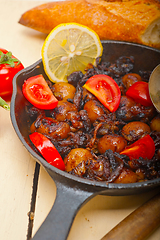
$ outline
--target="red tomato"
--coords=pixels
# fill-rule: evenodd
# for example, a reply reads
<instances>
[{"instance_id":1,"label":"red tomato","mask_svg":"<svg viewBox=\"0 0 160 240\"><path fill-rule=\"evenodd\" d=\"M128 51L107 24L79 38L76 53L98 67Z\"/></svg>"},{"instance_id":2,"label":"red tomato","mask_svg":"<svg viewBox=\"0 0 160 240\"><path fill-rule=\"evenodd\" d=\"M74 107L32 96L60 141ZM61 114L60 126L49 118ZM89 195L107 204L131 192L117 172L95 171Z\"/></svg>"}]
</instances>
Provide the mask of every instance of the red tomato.
<instances>
[{"instance_id":1,"label":"red tomato","mask_svg":"<svg viewBox=\"0 0 160 240\"><path fill-rule=\"evenodd\" d=\"M126 95L130 97L136 101L136 102L141 104L145 106L152 106L153 104L150 98L149 91L148 83L147 82L139 81L135 83L130 87L129 88L126 93Z\"/></svg>"},{"instance_id":2,"label":"red tomato","mask_svg":"<svg viewBox=\"0 0 160 240\"><path fill-rule=\"evenodd\" d=\"M11 52L6 51L8 50L2 49L0 47L0 96L6 100L10 100L11 99L12 91L12 82L13 78L17 72L18 72L24 68L24 67L17 58L14 57Z\"/></svg>"},{"instance_id":3,"label":"red tomato","mask_svg":"<svg viewBox=\"0 0 160 240\"><path fill-rule=\"evenodd\" d=\"M88 79L84 86L83 87L85 88L98 98L99 101L107 108L112 112L116 111L118 107L120 102L121 94L120 89L116 82L110 77L106 75L101 74L99 75L95 75Z\"/></svg>"},{"instance_id":4,"label":"red tomato","mask_svg":"<svg viewBox=\"0 0 160 240\"><path fill-rule=\"evenodd\" d=\"M36 75L38 76L31 77L25 81L22 87L22 91L24 95L29 102L36 107L40 109L53 109L57 106L58 102L58 101L53 94L47 83L43 77L42 75Z\"/></svg>"},{"instance_id":5,"label":"red tomato","mask_svg":"<svg viewBox=\"0 0 160 240\"><path fill-rule=\"evenodd\" d=\"M65 165L62 158L61 157L59 153L55 147L49 139L42 134L37 132L35 132L29 135L30 139L35 146L39 151L48 163L61 170L65 170Z\"/></svg>"},{"instance_id":6,"label":"red tomato","mask_svg":"<svg viewBox=\"0 0 160 240\"><path fill-rule=\"evenodd\" d=\"M128 146L119 154L123 154L126 155L130 157L130 160L135 159L139 159L139 157L150 159L152 159L155 153L155 145L153 140L148 134L146 135L135 142L129 146Z\"/></svg>"}]
</instances>

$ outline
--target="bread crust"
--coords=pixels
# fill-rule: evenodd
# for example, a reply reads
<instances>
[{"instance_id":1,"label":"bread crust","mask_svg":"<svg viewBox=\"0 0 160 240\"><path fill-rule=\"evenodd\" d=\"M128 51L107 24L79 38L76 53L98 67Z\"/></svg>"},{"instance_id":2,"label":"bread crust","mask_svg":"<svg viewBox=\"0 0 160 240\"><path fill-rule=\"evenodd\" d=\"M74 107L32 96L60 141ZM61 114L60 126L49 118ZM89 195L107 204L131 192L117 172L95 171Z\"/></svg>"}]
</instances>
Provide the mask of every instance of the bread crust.
<instances>
[{"instance_id":1,"label":"bread crust","mask_svg":"<svg viewBox=\"0 0 160 240\"><path fill-rule=\"evenodd\" d=\"M61 23L65 23L74 22L85 25L89 27L95 31L99 36L101 40L116 40L132 42L138 43L146 45L157 48L160 48L160 3L156 1L152 0L135 0L125 1L120 0L115 1L113 0L109 1L99 0L69 0L67 1L51 2L40 5L24 13L20 18L19 23L23 25L34 29L47 34L56 26Z\"/></svg>"}]
</instances>

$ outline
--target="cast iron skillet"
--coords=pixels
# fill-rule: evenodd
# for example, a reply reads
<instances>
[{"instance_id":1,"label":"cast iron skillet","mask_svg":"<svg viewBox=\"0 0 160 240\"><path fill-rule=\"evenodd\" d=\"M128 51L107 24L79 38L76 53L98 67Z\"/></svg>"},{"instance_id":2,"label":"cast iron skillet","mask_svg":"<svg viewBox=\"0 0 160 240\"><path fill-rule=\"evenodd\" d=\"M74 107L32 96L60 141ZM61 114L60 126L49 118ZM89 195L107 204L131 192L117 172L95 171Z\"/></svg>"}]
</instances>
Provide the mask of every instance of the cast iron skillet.
<instances>
[{"instance_id":1,"label":"cast iron skillet","mask_svg":"<svg viewBox=\"0 0 160 240\"><path fill-rule=\"evenodd\" d=\"M141 193L157 187L160 185L160 178L144 182L128 184L118 184L94 181L83 179L62 171L50 165L39 155L32 149L28 136L29 130L29 118L25 111L25 106L29 104L21 92L23 82L28 78L35 75L42 74L47 79L43 69L42 61L40 60L19 72L13 79L13 94L11 102L11 118L13 126L18 136L23 144L35 159L39 163L45 168L56 184L57 190L56 200L48 216L38 231L33 238L35 240L66 240L73 221L76 214L80 207L83 205L97 194L113 196L128 195ZM160 64L160 51L149 47L125 42L109 41L104 41L102 42L104 49L102 60L113 62L120 56L135 56L135 67L133 71L136 72L140 69L143 70L153 70L156 65Z\"/></svg>"}]
</instances>

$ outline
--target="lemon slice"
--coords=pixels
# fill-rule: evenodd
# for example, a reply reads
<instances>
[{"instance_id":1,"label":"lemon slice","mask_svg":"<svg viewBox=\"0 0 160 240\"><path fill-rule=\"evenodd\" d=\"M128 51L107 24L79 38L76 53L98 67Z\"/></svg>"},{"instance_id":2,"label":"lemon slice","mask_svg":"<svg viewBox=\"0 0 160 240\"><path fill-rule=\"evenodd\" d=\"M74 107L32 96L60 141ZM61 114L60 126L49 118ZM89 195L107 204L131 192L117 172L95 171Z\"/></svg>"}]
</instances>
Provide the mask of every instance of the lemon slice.
<instances>
[{"instance_id":1,"label":"lemon slice","mask_svg":"<svg viewBox=\"0 0 160 240\"><path fill-rule=\"evenodd\" d=\"M53 82L67 82L67 78L72 72L77 71L82 71L84 74L86 66L90 63L95 66L96 58L102 56L103 48L98 35L94 31L87 27L76 23L67 23L65 24L61 24L52 30L45 40L42 49L42 60L44 67L44 69L49 78Z\"/></svg>"}]
</instances>

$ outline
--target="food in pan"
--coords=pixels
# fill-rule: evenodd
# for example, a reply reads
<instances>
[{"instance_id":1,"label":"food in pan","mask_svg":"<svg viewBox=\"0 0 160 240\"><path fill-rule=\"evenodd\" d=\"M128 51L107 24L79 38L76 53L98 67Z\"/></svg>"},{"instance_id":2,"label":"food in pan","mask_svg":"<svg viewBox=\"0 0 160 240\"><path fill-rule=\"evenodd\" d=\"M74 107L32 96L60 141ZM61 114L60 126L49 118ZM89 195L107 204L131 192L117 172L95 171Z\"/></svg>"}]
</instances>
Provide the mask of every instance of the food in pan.
<instances>
[{"instance_id":1,"label":"food in pan","mask_svg":"<svg viewBox=\"0 0 160 240\"><path fill-rule=\"evenodd\" d=\"M27 79L23 85L23 90L22 88L23 93L27 100L31 102L34 106L39 108L40 109L52 109L56 107L58 103L58 101L54 95L52 93L50 89L42 75L38 76L35 76L28 79Z\"/></svg>"},{"instance_id":2,"label":"food in pan","mask_svg":"<svg viewBox=\"0 0 160 240\"><path fill-rule=\"evenodd\" d=\"M85 74L79 71L74 72L68 76L68 83L64 82L54 83L48 80L46 80L53 94L58 100L57 106L51 110L45 110L37 108L28 102L26 106L26 111L29 115L31 120L29 135L37 132L48 138L56 148L63 160L65 165L65 171L74 175L92 180L103 181L118 183L129 183L154 179L160 177L160 133L159 129L160 121L160 117L153 105L145 106L143 103L143 97L141 103L135 99L125 94L136 82L147 83L151 72L141 70L137 73L132 72L134 64L134 58L131 56L122 56L114 62L102 62L97 64L97 66L90 65ZM119 87L121 94L120 102L117 109L112 112L101 103L98 98L84 87L91 78L98 75L106 75L113 79ZM147 94L144 90L144 94ZM33 147L37 152L37 149Z\"/></svg>"},{"instance_id":3,"label":"food in pan","mask_svg":"<svg viewBox=\"0 0 160 240\"><path fill-rule=\"evenodd\" d=\"M45 3L27 11L20 17L19 23L23 25L48 34L53 28L62 23L66 23L73 22L88 26L96 32L102 40L104 39L119 40L138 43L146 45L157 48L160 48L160 5L159 1L153 0L110 0L69 0L67 1L61 1Z\"/></svg>"},{"instance_id":4,"label":"food in pan","mask_svg":"<svg viewBox=\"0 0 160 240\"><path fill-rule=\"evenodd\" d=\"M39 151L46 160L48 162L55 167L61 170L65 170L65 165L63 160L61 156L55 147L49 139L42 134L37 132L33 132L30 136L29 135L30 139L34 145Z\"/></svg>"}]
</instances>

